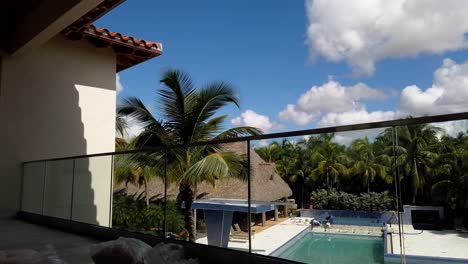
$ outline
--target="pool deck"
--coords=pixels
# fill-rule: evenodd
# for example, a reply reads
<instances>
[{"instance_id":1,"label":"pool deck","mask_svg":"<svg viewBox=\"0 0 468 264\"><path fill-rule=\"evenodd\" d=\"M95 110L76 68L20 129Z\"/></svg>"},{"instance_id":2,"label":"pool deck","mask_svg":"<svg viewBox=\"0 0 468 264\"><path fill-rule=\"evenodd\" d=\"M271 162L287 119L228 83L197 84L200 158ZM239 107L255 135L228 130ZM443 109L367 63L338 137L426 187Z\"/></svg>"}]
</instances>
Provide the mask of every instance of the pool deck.
<instances>
[{"instance_id":1,"label":"pool deck","mask_svg":"<svg viewBox=\"0 0 468 264\"><path fill-rule=\"evenodd\" d=\"M291 239L292 238L304 230L309 228L309 224L306 224L306 218L308 222L312 218L302 217L295 217L297 218L287 220L283 222L273 226L254 235L252 242L252 251L257 254L268 255ZM247 251L249 247L248 240L239 240L230 240L228 244L228 248ZM196 240L196 243L207 244L207 237Z\"/></svg>"},{"instance_id":2,"label":"pool deck","mask_svg":"<svg viewBox=\"0 0 468 264\"><path fill-rule=\"evenodd\" d=\"M453 230L432 231L430 230L414 230L411 225L404 225L404 236L405 254L407 255L431 257L455 258L462 259L466 259L468 263L468 233L459 233ZM392 237L394 254L400 254L400 243L398 235L398 227L389 228L389 231L393 231Z\"/></svg>"}]
</instances>

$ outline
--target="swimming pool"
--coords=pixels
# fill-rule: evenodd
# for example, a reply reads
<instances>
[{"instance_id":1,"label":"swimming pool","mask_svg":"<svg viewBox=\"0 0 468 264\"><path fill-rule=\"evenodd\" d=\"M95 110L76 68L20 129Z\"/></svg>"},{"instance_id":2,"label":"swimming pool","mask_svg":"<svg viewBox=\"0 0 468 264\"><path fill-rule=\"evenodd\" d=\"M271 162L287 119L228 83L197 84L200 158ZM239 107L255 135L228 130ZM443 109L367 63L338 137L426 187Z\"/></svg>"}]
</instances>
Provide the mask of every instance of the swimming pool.
<instances>
[{"instance_id":1,"label":"swimming pool","mask_svg":"<svg viewBox=\"0 0 468 264\"><path fill-rule=\"evenodd\" d=\"M371 236L341 235L316 233L310 232L305 232L284 245L271 255L282 258L307 263L316 264L341 263L346 264L350 263L369 264L379 264L384 263L383 249L383 237Z\"/></svg>"}]
</instances>

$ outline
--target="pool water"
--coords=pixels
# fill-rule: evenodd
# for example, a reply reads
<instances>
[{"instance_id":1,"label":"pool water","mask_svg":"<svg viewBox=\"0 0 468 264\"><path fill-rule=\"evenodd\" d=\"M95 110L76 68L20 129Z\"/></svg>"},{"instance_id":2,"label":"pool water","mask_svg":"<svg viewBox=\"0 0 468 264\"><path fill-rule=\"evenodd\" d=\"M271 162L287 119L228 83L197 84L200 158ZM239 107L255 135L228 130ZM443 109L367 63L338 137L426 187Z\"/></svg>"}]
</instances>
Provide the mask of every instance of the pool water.
<instances>
[{"instance_id":1,"label":"pool water","mask_svg":"<svg viewBox=\"0 0 468 264\"><path fill-rule=\"evenodd\" d=\"M383 239L379 237L345 235L325 234L318 234L309 232L295 240L291 245L286 244L284 249L279 252L278 257L301 262L315 264L334 264L338 263L343 264L351 263L360 264L379 264L384 263L383 252Z\"/></svg>"}]
</instances>

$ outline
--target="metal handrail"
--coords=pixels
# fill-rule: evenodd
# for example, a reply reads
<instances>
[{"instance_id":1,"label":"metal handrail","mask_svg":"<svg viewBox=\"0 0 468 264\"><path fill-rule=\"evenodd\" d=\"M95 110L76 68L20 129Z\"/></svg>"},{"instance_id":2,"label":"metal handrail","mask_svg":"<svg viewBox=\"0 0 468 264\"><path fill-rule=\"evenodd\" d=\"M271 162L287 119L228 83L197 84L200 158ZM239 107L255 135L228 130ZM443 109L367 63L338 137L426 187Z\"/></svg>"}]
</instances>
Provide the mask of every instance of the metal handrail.
<instances>
[{"instance_id":1,"label":"metal handrail","mask_svg":"<svg viewBox=\"0 0 468 264\"><path fill-rule=\"evenodd\" d=\"M119 155L137 153L162 151L166 149L184 148L214 144L221 144L238 142L269 139L313 135L327 133L332 133L354 131L361 130L396 127L399 126L412 125L444 122L462 120L468 120L468 112L463 112L459 113L449 114L419 117L412 117L401 119L347 125L330 127L318 128L275 133L240 137L218 140L196 142L189 145L181 145L161 146L149 148L143 148L124 151L108 152L92 154L71 156L55 158L26 161L22 163L28 163L48 161L63 160L85 158L114 155Z\"/></svg>"}]
</instances>

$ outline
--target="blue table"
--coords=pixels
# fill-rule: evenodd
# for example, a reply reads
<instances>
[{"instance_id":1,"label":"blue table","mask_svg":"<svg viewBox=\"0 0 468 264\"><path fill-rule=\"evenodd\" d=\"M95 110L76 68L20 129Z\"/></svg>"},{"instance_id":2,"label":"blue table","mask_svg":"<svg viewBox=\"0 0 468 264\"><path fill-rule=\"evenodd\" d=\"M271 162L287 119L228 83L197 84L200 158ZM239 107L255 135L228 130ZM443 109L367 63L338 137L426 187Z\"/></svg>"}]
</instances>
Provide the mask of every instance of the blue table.
<instances>
[{"instance_id":1,"label":"blue table","mask_svg":"<svg viewBox=\"0 0 468 264\"><path fill-rule=\"evenodd\" d=\"M195 201L192 205L192 209L203 209L206 224L207 232L208 245L223 247L227 247L229 239L231 225L234 212L241 212L248 213L248 200L228 199L223 199L213 198L211 199ZM273 202L251 201L251 213L262 213L275 210L276 206Z\"/></svg>"}]
</instances>

